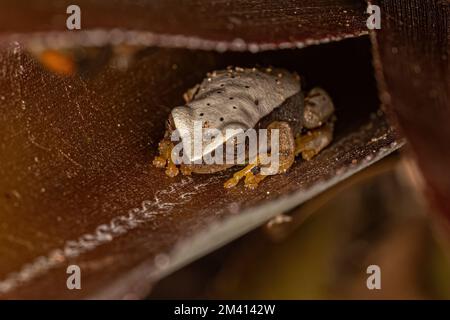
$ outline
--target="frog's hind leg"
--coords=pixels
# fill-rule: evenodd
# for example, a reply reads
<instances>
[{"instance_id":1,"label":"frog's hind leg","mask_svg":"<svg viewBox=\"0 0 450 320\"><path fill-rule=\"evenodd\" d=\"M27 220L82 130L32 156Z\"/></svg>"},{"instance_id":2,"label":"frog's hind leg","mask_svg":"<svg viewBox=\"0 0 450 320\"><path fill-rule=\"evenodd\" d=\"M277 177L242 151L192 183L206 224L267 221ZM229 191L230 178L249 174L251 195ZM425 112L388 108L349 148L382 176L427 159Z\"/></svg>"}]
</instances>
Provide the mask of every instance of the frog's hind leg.
<instances>
[{"instance_id":1,"label":"frog's hind leg","mask_svg":"<svg viewBox=\"0 0 450 320\"><path fill-rule=\"evenodd\" d=\"M310 130L305 133L296 137L295 155L302 154L303 159L310 160L329 144L332 140L333 136L334 120L334 105L329 95L322 88L313 88L308 94L305 99L304 120L304 127Z\"/></svg>"},{"instance_id":2,"label":"frog's hind leg","mask_svg":"<svg viewBox=\"0 0 450 320\"><path fill-rule=\"evenodd\" d=\"M334 112L334 105L332 100L325 90L315 87L306 96L304 101L305 103L303 117L303 126L308 129L314 129L319 127L325 124L332 116Z\"/></svg>"},{"instance_id":3,"label":"frog's hind leg","mask_svg":"<svg viewBox=\"0 0 450 320\"><path fill-rule=\"evenodd\" d=\"M262 171L263 168L267 168L275 164L269 161L274 159L275 154L266 155L260 154L254 162L248 165L243 169L235 173L232 178L225 182L224 187L229 188L236 186L241 179L245 177L244 184L247 188L255 189L261 181L265 179L267 176L286 172L291 167L295 160L295 143L292 129L287 122L274 121L267 128L269 135L267 141L271 142L271 135L272 130L278 130L279 138L278 145L277 168L265 171Z\"/></svg>"},{"instance_id":4,"label":"frog's hind leg","mask_svg":"<svg viewBox=\"0 0 450 320\"><path fill-rule=\"evenodd\" d=\"M230 188L234 187L238 184L241 179L245 177L245 180L249 179L253 174L252 170L254 170L258 168L258 160L256 160L255 163L248 164L244 169L240 170L233 174L233 177L228 180L224 183L224 187L226 188Z\"/></svg>"},{"instance_id":5,"label":"frog's hind leg","mask_svg":"<svg viewBox=\"0 0 450 320\"><path fill-rule=\"evenodd\" d=\"M161 168L166 168L165 174L169 176L172 177L178 176L179 170L175 164L172 160L171 153L173 148L173 144L170 140L164 139L159 143L159 147L158 145L160 155L155 157L153 161L153 163L156 167Z\"/></svg>"},{"instance_id":6,"label":"frog's hind leg","mask_svg":"<svg viewBox=\"0 0 450 320\"><path fill-rule=\"evenodd\" d=\"M321 127L309 131L305 134L298 136L295 141L296 146L295 149L295 155L302 154L303 159L310 160L316 155L323 149L331 143L333 136L333 123L329 122Z\"/></svg>"}]
</instances>

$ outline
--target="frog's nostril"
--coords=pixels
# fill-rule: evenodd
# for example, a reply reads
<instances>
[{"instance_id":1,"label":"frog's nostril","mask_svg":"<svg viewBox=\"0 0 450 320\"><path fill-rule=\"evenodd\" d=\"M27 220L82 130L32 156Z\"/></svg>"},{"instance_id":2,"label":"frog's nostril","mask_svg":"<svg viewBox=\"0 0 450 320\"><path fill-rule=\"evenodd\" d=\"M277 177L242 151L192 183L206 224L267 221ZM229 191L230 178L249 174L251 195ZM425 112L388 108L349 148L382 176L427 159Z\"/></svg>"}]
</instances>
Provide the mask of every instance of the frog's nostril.
<instances>
[{"instance_id":1,"label":"frog's nostril","mask_svg":"<svg viewBox=\"0 0 450 320\"><path fill-rule=\"evenodd\" d=\"M223 116L222 118L221 116L220 121L223 122L224 120Z\"/></svg>"},{"instance_id":2,"label":"frog's nostril","mask_svg":"<svg viewBox=\"0 0 450 320\"><path fill-rule=\"evenodd\" d=\"M203 116L204 114L205 113L200 113L200 116Z\"/></svg>"},{"instance_id":3,"label":"frog's nostril","mask_svg":"<svg viewBox=\"0 0 450 320\"><path fill-rule=\"evenodd\" d=\"M254 102L256 106L257 105L258 106L259 105L259 101L257 98Z\"/></svg>"},{"instance_id":4,"label":"frog's nostril","mask_svg":"<svg viewBox=\"0 0 450 320\"><path fill-rule=\"evenodd\" d=\"M233 109L237 109L237 107L235 106L233 106Z\"/></svg>"},{"instance_id":5,"label":"frog's nostril","mask_svg":"<svg viewBox=\"0 0 450 320\"><path fill-rule=\"evenodd\" d=\"M233 100L234 98L233 97L229 97L229 100Z\"/></svg>"}]
</instances>

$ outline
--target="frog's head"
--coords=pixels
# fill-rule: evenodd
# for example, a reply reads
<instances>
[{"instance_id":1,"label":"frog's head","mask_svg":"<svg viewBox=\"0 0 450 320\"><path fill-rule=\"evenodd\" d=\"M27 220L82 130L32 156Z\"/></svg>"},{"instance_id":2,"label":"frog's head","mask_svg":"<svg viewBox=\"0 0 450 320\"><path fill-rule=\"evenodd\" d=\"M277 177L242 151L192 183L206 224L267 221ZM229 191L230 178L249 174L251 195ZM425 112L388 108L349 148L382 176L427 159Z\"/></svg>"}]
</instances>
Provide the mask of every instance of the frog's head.
<instances>
[{"instance_id":1,"label":"frog's head","mask_svg":"<svg viewBox=\"0 0 450 320\"><path fill-rule=\"evenodd\" d=\"M227 116L221 113L219 108L194 108L186 106L181 106L173 109L171 115L173 120L173 124L183 144L183 150L188 158L189 162L199 161L205 156L210 154L219 148L223 148L224 144L243 132L252 127L254 121L250 121L244 118L232 117Z\"/></svg>"}]
</instances>

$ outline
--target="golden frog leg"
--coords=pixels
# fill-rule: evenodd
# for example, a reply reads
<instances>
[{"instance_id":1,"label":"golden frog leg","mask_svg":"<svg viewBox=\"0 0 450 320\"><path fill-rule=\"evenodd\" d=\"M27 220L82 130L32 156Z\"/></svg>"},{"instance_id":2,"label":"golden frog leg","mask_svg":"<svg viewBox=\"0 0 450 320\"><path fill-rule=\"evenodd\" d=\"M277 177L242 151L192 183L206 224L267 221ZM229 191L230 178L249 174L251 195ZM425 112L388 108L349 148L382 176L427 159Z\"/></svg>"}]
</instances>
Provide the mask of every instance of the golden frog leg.
<instances>
[{"instance_id":1,"label":"golden frog leg","mask_svg":"<svg viewBox=\"0 0 450 320\"><path fill-rule=\"evenodd\" d=\"M165 170L166 175L170 177L174 177L178 175L179 171L179 170L172 160L171 154L173 147L174 147L172 142L165 139L163 139L159 144L159 151L160 155L155 157L153 161L153 164L157 167L162 168L166 167L166 172Z\"/></svg>"},{"instance_id":2,"label":"golden frog leg","mask_svg":"<svg viewBox=\"0 0 450 320\"><path fill-rule=\"evenodd\" d=\"M333 124L334 123L330 122L321 127L309 131L305 134L298 136L295 140L295 155L302 154L303 159L310 160L329 144L332 140L333 136Z\"/></svg>"}]
</instances>

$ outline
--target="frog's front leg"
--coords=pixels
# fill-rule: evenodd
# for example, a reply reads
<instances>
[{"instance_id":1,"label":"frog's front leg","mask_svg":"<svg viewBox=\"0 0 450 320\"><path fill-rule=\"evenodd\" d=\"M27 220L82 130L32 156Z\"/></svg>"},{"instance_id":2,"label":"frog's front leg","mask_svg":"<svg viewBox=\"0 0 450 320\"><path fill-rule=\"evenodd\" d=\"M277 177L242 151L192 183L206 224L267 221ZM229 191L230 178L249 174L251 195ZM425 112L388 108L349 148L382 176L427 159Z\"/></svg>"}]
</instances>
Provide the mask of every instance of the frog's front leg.
<instances>
[{"instance_id":1,"label":"frog's front leg","mask_svg":"<svg viewBox=\"0 0 450 320\"><path fill-rule=\"evenodd\" d=\"M272 130L278 130L279 141L277 141L278 145L278 153L277 157L278 161L278 165L277 169L269 174L264 174L261 169L274 165L265 160L273 160L275 155L270 153L270 156L260 155L259 154L255 162L250 164L243 169L235 173L232 178L225 182L224 187L229 188L236 186L241 179L245 177L244 184L247 187L252 189L256 188L261 181L265 179L268 175L272 175L286 172L292 165L295 159L295 143L292 129L287 122L274 121L267 127L268 137L267 141L270 143Z\"/></svg>"},{"instance_id":2,"label":"frog's front leg","mask_svg":"<svg viewBox=\"0 0 450 320\"><path fill-rule=\"evenodd\" d=\"M189 89L183 94L183 98L185 101L185 103L189 103L192 100L195 95L199 90L200 89L200 85L198 84L193 87Z\"/></svg>"},{"instance_id":3,"label":"frog's front leg","mask_svg":"<svg viewBox=\"0 0 450 320\"><path fill-rule=\"evenodd\" d=\"M174 146L172 142L165 137L158 145L159 152L160 154L154 158L153 163L156 167L161 168L166 168L165 174L172 177L178 176L179 170L173 161L171 156L172 150Z\"/></svg>"},{"instance_id":4,"label":"frog's front leg","mask_svg":"<svg viewBox=\"0 0 450 320\"><path fill-rule=\"evenodd\" d=\"M165 138L159 143L158 150L159 148L159 156L154 157L153 163L156 167L161 168L166 168L166 173L169 177L173 177L177 176L180 171L184 175L191 175L192 171L191 166L181 163L178 168L176 164L172 160L171 154L174 147L173 142Z\"/></svg>"},{"instance_id":5,"label":"frog's front leg","mask_svg":"<svg viewBox=\"0 0 450 320\"><path fill-rule=\"evenodd\" d=\"M333 137L334 119L333 120L334 107L333 103L329 95L322 88L313 88L308 94L305 99L304 120L304 124L305 128L310 129L307 133L296 137L295 155L302 154L303 159L309 160L315 156L331 142Z\"/></svg>"}]
</instances>

